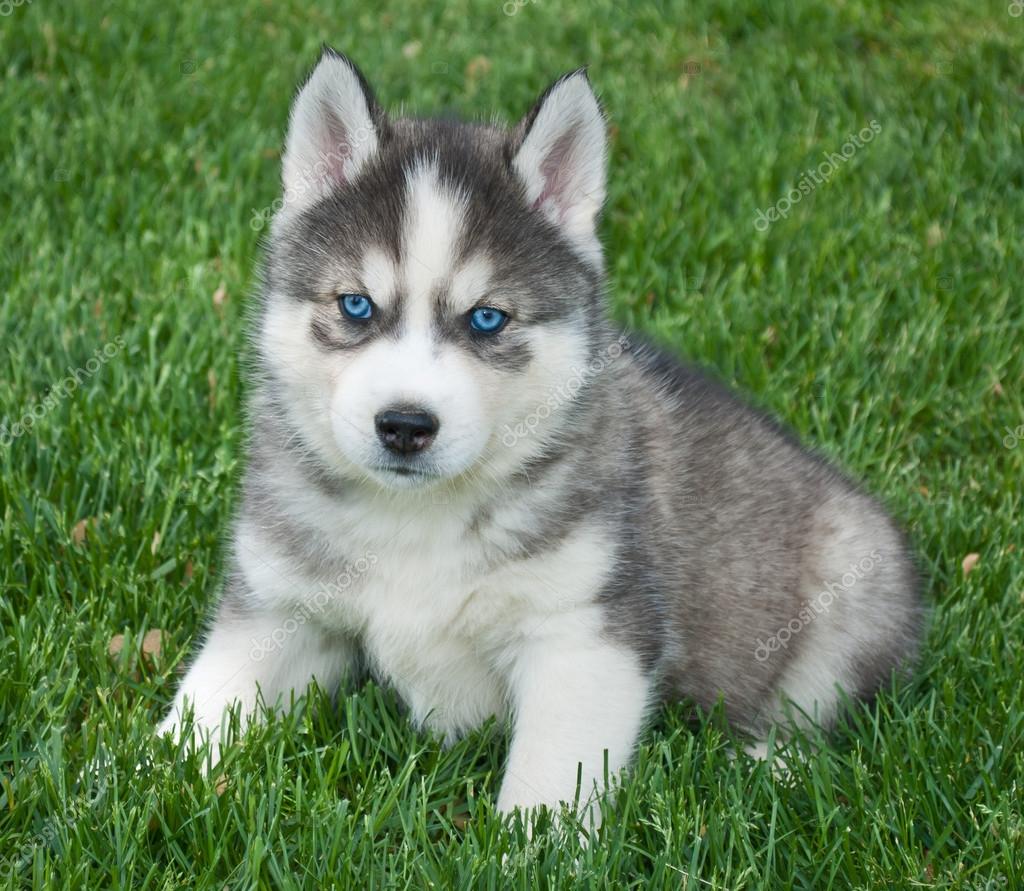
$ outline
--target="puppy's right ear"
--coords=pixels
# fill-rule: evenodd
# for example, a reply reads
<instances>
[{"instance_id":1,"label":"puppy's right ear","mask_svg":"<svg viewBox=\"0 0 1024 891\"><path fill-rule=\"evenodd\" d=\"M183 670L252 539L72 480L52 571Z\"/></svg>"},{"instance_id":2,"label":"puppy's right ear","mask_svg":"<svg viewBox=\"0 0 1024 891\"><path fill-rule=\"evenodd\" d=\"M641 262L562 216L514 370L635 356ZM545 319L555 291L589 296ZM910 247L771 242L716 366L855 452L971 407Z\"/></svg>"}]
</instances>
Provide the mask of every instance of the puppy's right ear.
<instances>
[{"instance_id":1,"label":"puppy's right ear","mask_svg":"<svg viewBox=\"0 0 1024 891\"><path fill-rule=\"evenodd\" d=\"M316 66L293 102L283 158L282 173L285 208L300 210L310 207L337 187L353 180L377 151L387 125L386 115L378 105L366 80L352 61L326 46Z\"/></svg>"}]
</instances>

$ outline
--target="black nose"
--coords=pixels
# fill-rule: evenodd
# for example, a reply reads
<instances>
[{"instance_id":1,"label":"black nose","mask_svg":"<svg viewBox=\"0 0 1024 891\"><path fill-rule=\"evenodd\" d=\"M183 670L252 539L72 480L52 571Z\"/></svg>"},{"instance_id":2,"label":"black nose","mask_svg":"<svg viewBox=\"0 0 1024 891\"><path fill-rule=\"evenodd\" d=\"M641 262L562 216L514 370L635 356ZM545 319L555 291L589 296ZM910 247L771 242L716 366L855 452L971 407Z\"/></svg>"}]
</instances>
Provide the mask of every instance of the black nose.
<instances>
[{"instance_id":1,"label":"black nose","mask_svg":"<svg viewBox=\"0 0 1024 891\"><path fill-rule=\"evenodd\" d=\"M431 413L417 409L409 410L387 410L377 414L375 420L378 436L386 448L395 453L406 455L424 450L431 443L439 428L439 422L436 416Z\"/></svg>"}]
</instances>

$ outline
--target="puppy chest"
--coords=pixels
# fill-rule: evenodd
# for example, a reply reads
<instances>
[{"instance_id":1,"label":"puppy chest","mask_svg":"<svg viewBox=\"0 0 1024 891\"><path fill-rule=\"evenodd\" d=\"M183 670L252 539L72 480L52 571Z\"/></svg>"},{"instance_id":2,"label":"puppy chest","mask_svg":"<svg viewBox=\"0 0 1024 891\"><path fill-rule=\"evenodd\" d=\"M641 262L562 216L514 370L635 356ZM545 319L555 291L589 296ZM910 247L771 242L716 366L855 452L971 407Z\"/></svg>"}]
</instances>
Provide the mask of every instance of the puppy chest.
<instances>
[{"instance_id":1,"label":"puppy chest","mask_svg":"<svg viewBox=\"0 0 1024 891\"><path fill-rule=\"evenodd\" d=\"M382 576L367 599L360 641L375 677L394 688L408 705L415 721L432 727L446 735L459 734L485 720L490 715L504 712L505 684L496 671L492 657L496 640L501 641L501 611L487 606L477 588L449 577L422 578L413 586L404 573L387 584Z\"/></svg>"},{"instance_id":2,"label":"puppy chest","mask_svg":"<svg viewBox=\"0 0 1024 891\"><path fill-rule=\"evenodd\" d=\"M443 567L406 562L392 567L384 565L367 582L353 608L359 617L359 636L368 653L382 664L396 669L406 663L410 667L467 660L480 656L494 632L502 611L499 603L485 604L478 588L455 572L445 572Z\"/></svg>"}]
</instances>

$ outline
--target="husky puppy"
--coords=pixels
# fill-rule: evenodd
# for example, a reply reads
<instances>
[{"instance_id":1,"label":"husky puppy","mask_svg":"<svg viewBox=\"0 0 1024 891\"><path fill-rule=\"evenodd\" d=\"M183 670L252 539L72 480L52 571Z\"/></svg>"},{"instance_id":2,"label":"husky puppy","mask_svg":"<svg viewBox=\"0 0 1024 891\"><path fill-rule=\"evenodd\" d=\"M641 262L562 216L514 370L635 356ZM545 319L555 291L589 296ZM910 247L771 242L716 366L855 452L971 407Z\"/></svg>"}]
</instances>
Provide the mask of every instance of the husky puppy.
<instances>
[{"instance_id":1,"label":"husky puppy","mask_svg":"<svg viewBox=\"0 0 1024 891\"><path fill-rule=\"evenodd\" d=\"M330 691L362 669L398 692L414 722L452 741L493 715L510 720L512 735L499 810L589 801L628 763L648 714L658 701L688 699L707 709L722 699L728 719L756 736L789 719L829 723L843 694L869 697L918 650L923 616L913 564L902 536L883 508L773 422L710 379L616 329L606 314L602 250L596 228L605 195L606 138L603 114L583 70L558 79L516 127L388 116L351 60L327 48L293 103L283 160L283 196L273 220L254 325L255 367L249 397L250 441L242 507L235 522L226 587L215 618L160 730L221 738L226 708L237 703L247 719L316 681Z\"/></svg>"}]
</instances>

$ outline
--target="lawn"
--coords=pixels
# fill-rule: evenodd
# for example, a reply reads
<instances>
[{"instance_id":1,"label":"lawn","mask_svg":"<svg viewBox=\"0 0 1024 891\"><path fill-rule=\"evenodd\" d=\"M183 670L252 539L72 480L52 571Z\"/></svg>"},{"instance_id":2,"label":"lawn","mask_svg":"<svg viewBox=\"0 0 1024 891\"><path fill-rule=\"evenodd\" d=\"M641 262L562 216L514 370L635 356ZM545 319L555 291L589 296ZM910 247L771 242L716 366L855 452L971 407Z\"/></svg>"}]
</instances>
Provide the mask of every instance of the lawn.
<instances>
[{"instance_id":1,"label":"lawn","mask_svg":"<svg viewBox=\"0 0 1024 891\"><path fill-rule=\"evenodd\" d=\"M111 4L5 0L0 5L0 227L0 587L0 876L7 887L130 888L923 888L1024 888L1024 349L1024 8L1017 2L558 3L553 0L345 3L299 0ZM388 108L518 118L553 77L586 62L612 122L611 187L603 228L615 315L714 370L866 482L911 531L934 612L916 676L855 711L819 748L800 738L787 776L729 753L732 735L716 713L692 728L682 707L666 707L645 735L631 777L592 844L503 823L493 812L507 739L493 723L449 750L409 727L393 694L369 684L332 701L314 687L291 714L253 733L211 774L152 735L214 600L242 456L246 313L268 212L278 193L279 152L290 96L324 40L355 56Z\"/></svg>"}]
</instances>

